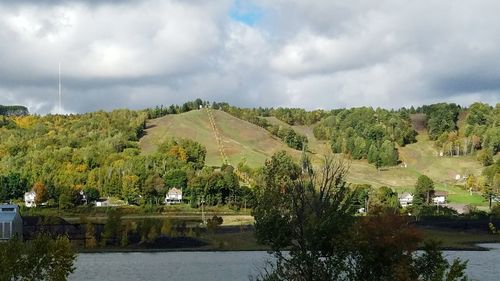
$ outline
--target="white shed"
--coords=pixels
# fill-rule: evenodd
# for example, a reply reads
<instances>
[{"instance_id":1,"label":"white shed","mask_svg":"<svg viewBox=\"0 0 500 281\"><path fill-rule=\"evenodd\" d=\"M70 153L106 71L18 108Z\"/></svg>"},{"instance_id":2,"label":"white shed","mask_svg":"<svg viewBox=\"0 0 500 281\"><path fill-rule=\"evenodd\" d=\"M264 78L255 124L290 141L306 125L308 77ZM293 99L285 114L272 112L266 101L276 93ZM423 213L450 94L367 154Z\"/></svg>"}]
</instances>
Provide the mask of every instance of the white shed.
<instances>
[{"instance_id":1,"label":"white shed","mask_svg":"<svg viewBox=\"0 0 500 281\"><path fill-rule=\"evenodd\" d=\"M165 203L168 204L182 203L182 190L180 190L174 187L175 188L170 189L166 195L165 199Z\"/></svg>"},{"instance_id":2,"label":"white shed","mask_svg":"<svg viewBox=\"0 0 500 281\"><path fill-rule=\"evenodd\" d=\"M9 240L16 236L20 239L22 239L23 229L23 223L22 218L19 213L19 207L16 205L4 204L0 206L0 241L5 240Z\"/></svg>"},{"instance_id":3,"label":"white shed","mask_svg":"<svg viewBox=\"0 0 500 281\"><path fill-rule=\"evenodd\" d=\"M448 192L444 191L436 191L432 199L433 203L437 205L441 205L446 203L447 201Z\"/></svg>"}]
</instances>

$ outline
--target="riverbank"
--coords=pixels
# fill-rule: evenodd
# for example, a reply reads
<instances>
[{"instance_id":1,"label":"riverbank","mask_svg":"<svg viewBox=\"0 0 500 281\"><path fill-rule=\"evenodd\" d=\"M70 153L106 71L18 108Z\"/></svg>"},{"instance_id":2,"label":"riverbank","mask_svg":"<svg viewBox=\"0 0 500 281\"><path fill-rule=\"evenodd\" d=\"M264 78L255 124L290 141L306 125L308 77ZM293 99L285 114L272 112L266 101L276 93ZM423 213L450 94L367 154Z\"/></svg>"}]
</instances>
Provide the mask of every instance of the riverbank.
<instances>
[{"instance_id":1,"label":"riverbank","mask_svg":"<svg viewBox=\"0 0 500 281\"><path fill-rule=\"evenodd\" d=\"M120 207L122 225L128 225L130 233L127 247L116 246L96 247L89 249L84 247L87 235L85 230L89 222L93 224L95 229L94 234L99 246L103 226L107 221L109 208L84 207L67 210L61 213L58 209L44 208L28 211L46 217L50 215L58 221L42 220L34 224L32 232L53 227L56 234L61 233L74 233L72 238L79 252L86 253L123 252L168 252L191 251L266 251L266 247L257 243L253 231L254 220L249 209L241 210L233 210L226 206L205 208L205 217L220 216L223 222L215 231L201 226L202 218L201 210L182 204L181 205L161 206L153 210L147 210L141 207L133 206ZM431 217L415 222L415 226L423 232L425 239L440 241L442 250L459 251L484 251L488 249L477 245L483 243L500 243L500 235L495 235L488 233L487 226L490 219L450 218L439 218ZM174 230L165 232L160 229L166 224L171 226L167 228ZM147 231L141 225L148 221L149 226ZM153 242L151 236L160 237L158 241ZM67 226L60 229L54 226L63 225ZM111 244L122 244L120 240ZM149 230L154 225L155 231ZM150 243L140 243L145 240ZM61 216L64 220L60 221Z\"/></svg>"},{"instance_id":2,"label":"riverbank","mask_svg":"<svg viewBox=\"0 0 500 281\"><path fill-rule=\"evenodd\" d=\"M486 232L468 231L459 231L440 229L422 229L426 239L430 239L435 240L441 243L441 249L451 251L488 251L488 249L483 247L477 244L500 243L500 235L498 234L494 235Z\"/></svg>"},{"instance_id":3,"label":"riverbank","mask_svg":"<svg viewBox=\"0 0 500 281\"><path fill-rule=\"evenodd\" d=\"M198 247L187 247L165 248L154 247L146 248L137 246L119 247L112 247L88 249L82 248L77 250L81 253L139 253L143 252L147 253L162 252L228 252L251 251L267 251L269 248L258 243L252 230L247 229L240 231L233 227L229 228L225 227L220 233L203 233L197 239L205 245ZM500 243L500 235L494 235L486 233L460 232L438 229L422 229L426 239L438 240L441 244L440 250L451 251L489 251L489 249L478 245L481 244Z\"/></svg>"}]
</instances>

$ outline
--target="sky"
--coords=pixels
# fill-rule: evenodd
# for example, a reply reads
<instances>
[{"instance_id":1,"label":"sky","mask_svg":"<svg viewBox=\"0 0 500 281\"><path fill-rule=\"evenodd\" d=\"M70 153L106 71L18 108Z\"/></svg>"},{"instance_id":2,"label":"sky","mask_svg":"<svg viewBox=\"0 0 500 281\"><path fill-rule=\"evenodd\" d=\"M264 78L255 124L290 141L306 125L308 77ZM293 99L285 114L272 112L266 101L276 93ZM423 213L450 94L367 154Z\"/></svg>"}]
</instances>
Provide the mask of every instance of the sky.
<instances>
[{"instance_id":1,"label":"sky","mask_svg":"<svg viewBox=\"0 0 500 281\"><path fill-rule=\"evenodd\" d=\"M441 102L452 102L465 105L478 101L494 104L500 101L500 0L421 1L399 0L360 1L314 0L211 0L102 0L86 1L30 0L0 1L0 105L19 104L27 106L32 114L58 113L58 65L61 64L63 113L78 113L119 108L141 109L158 105L178 104L198 98L210 101L224 101L241 107L299 107L309 109L324 109L365 106L392 108Z\"/></svg>"}]
</instances>

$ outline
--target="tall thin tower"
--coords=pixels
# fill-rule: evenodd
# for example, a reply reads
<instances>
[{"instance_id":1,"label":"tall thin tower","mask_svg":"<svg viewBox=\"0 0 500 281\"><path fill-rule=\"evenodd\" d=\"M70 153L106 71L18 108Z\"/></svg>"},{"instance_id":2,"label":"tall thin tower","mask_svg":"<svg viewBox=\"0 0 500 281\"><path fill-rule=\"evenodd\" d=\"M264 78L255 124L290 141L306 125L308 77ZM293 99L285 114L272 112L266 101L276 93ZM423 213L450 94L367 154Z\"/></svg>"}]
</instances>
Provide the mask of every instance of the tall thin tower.
<instances>
[{"instance_id":1,"label":"tall thin tower","mask_svg":"<svg viewBox=\"0 0 500 281\"><path fill-rule=\"evenodd\" d=\"M59 77L58 75L59 79L59 103L58 108L59 114L62 114L62 101L61 84L61 65L59 62Z\"/></svg>"}]
</instances>

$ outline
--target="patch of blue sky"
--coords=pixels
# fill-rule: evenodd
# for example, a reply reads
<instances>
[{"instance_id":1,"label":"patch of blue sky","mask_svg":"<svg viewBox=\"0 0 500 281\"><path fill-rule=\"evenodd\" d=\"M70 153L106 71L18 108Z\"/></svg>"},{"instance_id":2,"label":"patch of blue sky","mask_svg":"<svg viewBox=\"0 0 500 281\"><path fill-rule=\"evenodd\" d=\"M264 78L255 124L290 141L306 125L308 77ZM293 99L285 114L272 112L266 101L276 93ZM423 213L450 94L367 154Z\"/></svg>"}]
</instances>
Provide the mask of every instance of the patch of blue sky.
<instances>
[{"instance_id":1,"label":"patch of blue sky","mask_svg":"<svg viewBox=\"0 0 500 281\"><path fill-rule=\"evenodd\" d=\"M248 25L252 26L258 23L262 18L264 14L263 9L259 7L250 1L246 0L235 0L230 10L229 15L232 20Z\"/></svg>"}]
</instances>

